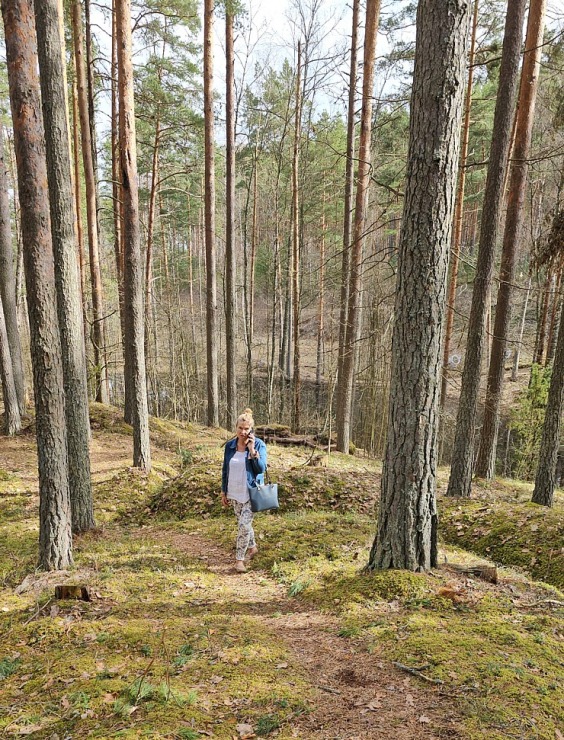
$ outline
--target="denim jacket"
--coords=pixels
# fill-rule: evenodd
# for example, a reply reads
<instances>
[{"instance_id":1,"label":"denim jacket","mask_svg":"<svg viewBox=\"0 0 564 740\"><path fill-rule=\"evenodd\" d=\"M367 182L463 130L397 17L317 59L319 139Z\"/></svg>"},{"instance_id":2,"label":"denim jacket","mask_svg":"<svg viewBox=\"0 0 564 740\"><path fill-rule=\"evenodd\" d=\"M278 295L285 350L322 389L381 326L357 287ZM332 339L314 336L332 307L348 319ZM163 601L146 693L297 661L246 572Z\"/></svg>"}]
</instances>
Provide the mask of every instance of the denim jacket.
<instances>
[{"instance_id":1,"label":"denim jacket","mask_svg":"<svg viewBox=\"0 0 564 740\"><path fill-rule=\"evenodd\" d=\"M267 454L266 445L263 440L255 437L255 450L259 453L259 457L256 459L249 458L248 449L245 453L246 457L246 463L247 483L249 487L254 487L257 483L264 483L264 473L267 467ZM237 436L225 444L224 457L222 472L222 492L226 494L228 485L229 464L237 448Z\"/></svg>"}]
</instances>

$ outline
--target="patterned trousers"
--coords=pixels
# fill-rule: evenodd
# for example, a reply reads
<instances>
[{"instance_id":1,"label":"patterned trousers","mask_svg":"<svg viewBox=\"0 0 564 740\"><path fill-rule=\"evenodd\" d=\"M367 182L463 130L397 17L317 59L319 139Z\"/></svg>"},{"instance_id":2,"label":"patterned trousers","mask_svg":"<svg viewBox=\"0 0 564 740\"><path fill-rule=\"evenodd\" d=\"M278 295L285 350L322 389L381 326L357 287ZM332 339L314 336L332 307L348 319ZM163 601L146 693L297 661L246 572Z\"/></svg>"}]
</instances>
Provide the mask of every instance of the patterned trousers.
<instances>
[{"instance_id":1,"label":"patterned trousers","mask_svg":"<svg viewBox=\"0 0 564 740\"><path fill-rule=\"evenodd\" d=\"M247 549L252 548L256 546L255 538L252 523L254 514L251 510L250 500L244 503L232 500L233 509L238 521L238 530L236 544L236 560L244 560Z\"/></svg>"}]
</instances>

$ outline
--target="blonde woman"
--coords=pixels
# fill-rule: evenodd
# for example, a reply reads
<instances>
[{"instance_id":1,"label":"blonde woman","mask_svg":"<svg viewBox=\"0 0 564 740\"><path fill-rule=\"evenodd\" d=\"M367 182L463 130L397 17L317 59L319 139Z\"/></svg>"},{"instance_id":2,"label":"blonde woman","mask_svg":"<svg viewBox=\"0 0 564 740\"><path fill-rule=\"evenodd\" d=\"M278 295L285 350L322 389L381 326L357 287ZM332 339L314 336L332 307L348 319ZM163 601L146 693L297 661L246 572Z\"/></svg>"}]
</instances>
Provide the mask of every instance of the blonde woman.
<instances>
[{"instance_id":1,"label":"blonde woman","mask_svg":"<svg viewBox=\"0 0 564 740\"><path fill-rule=\"evenodd\" d=\"M258 551L252 524L253 520L248 489L264 482L264 475L267 465L267 457L266 444L254 435L254 421L251 409L247 408L237 419L235 437L226 443L222 471L222 486L221 493L223 506L227 507L231 503L238 522L238 530L236 544L236 552L235 571L242 573L246 572L245 557L253 558Z\"/></svg>"}]
</instances>

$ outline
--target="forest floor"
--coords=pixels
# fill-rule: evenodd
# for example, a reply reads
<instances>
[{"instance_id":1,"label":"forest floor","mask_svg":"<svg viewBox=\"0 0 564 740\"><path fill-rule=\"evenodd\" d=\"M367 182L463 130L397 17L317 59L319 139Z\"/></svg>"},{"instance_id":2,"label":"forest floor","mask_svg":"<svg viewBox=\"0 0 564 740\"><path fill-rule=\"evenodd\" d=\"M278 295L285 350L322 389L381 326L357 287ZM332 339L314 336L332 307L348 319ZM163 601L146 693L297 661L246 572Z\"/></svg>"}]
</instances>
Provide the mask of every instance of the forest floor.
<instances>
[{"instance_id":1,"label":"forest floor","mask_svg":"<svg viewBox=\"0 0 564 740\"><path fill-rule=\"evenodd\" d=\"M93 406L92 462L98 529L74 540L75 568L67 573L36 573L38 500L35 443L31 429L14 439L0 438L0 737L70 738L292 738L341 740L456 738L478 740L510 738L563 740L564 734L562 679L564 672L564 594L551 585L529 580L525 572L499 567L497 585L460 573L454 567L485 562L477 556L442 543L440 568L428 574L362 572L374 534L379 468L373 461L335 454L319 468L308 467L310 452L268 446L273 474L284 486L286 505L279 513L255 517L259 552L244 575L233 571L234 517L218 507L218 479L224 433L203 428L152 421L153 472L147 477L129 468L132 446L130 431L114 410ZM527 486L508 482L478 491L470 507L445 507L445 530L488 551L491 528L483 517L498 514L525 535L526 562L542 564L543 573L558 579L554 564L562 558L562 495L549 515L523 502ZM56 601L53 587L63 583L88 585L92 601ZM512 536L492 533L507 548Z\"/></svg>"}]
</instances>

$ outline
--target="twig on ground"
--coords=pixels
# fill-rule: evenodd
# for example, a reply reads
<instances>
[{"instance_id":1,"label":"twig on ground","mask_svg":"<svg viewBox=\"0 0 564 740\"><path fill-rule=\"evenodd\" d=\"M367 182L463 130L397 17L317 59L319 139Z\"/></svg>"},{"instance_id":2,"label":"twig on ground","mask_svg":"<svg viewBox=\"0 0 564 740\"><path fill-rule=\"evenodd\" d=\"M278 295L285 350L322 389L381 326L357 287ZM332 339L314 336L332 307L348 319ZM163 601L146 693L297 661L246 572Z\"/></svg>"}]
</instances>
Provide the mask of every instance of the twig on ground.
<instances>
[{"instance_id":1,"label":"twig on ground","mask_svg":"<svg viewBox=\"0 0 564 740\"><path fill-rule=\"evenodd\" d=\"M321 685L317 685L317 688L332 694L341 695L342 692L340 690L336 689L326 686Z\"/></svg>"},{"instance_id":2,"label":"twig on ground","mask_svg":"<svg viewBox=\"0 0 564 740\"><path fill-rule=\"evenodd\" d=\"M425 675L418 669L409 667L397 662L393 661L392 660L392 664L399 669L424 680L430 683L441 685L444 683L442 680L429 677Z\"/></svg>"}]
</instances>

